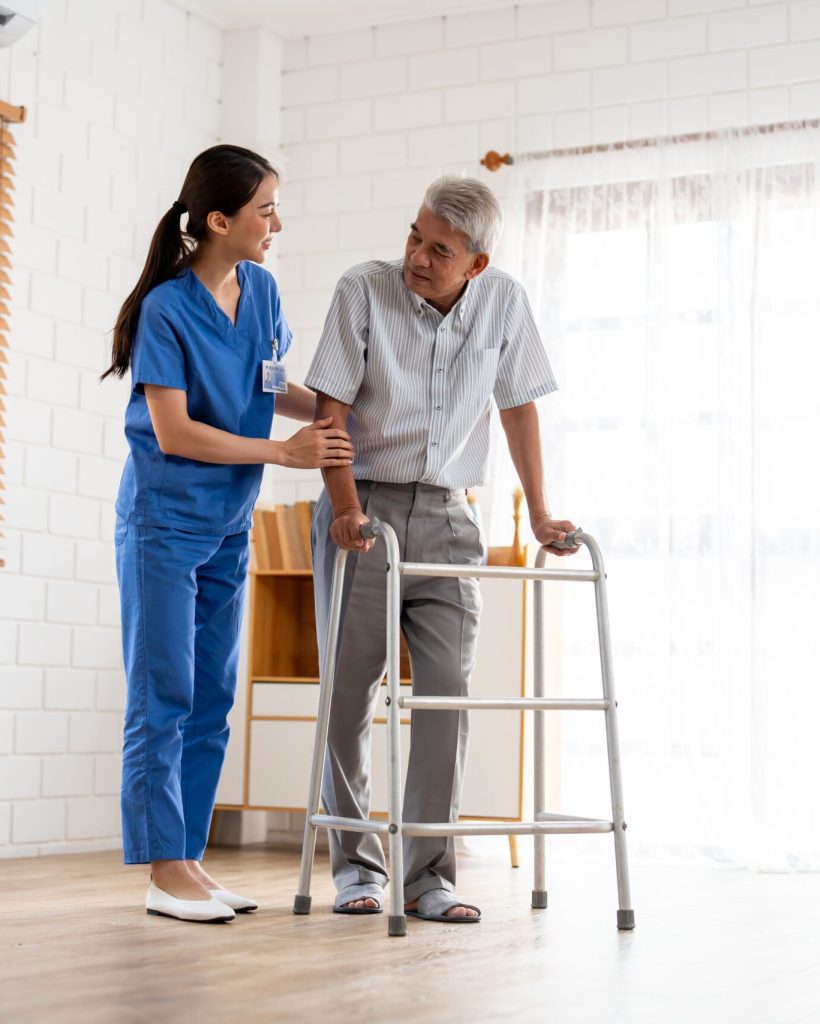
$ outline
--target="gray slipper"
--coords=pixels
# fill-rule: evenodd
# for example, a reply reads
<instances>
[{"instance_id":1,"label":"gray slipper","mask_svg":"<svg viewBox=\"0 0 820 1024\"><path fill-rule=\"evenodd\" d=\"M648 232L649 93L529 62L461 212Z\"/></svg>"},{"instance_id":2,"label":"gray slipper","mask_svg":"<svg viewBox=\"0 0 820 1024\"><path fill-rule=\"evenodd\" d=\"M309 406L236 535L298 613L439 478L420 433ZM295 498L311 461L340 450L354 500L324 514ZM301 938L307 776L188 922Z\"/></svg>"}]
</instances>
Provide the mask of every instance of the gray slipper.
<instances>
[{"instance_id":1,"label":"gray slipper","mask_svg":"<svg viewBox=\"0 0 820 1024\"><path fill-rule=\"evenodd\" d=\"M449 890L438 888L426 891L418 898L418 910L406 910L407 916L429 921L449 923L478 923L481 919L481 912L479 908L461 901ZM461 907L476 911L477 916L456 916L448 915L447 911L454 907Z\"/></svg>"},{"instance_id":2,"label":"gray slipper","mask_svg":"<svg viewBox=\"0 0 820 1024\"><path fill-rule=\"evenodd\" d=\"M334 902L333 912L343 914L362 915L379 914L383 913L384 889L376 883L360 883L347 886L337 893ZM372 899L379 905L376 907L347 907L346 904L368 898Z\"/></svg>"}]
</instances>

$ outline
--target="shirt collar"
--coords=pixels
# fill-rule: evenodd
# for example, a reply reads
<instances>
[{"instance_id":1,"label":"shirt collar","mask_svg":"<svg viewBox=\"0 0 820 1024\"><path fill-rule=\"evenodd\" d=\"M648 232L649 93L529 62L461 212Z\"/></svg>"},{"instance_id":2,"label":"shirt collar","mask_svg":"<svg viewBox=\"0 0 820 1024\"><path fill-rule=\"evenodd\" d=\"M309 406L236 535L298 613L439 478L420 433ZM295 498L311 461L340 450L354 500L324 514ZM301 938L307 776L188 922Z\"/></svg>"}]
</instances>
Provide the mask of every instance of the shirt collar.
<instances>
[{"instance_id":1,"label":"shirt collar","mask_svg":"<svg viewBox=\"0 0 820 1024\"><path fill-rule=\"evenodd\" d=\"M471 290L475 279L469 279L460 297L449 312L463 320L466 305L470 297ZM409 289L407 289L415 308L417 315L422 315L426 309L435 309L419 295Z\"/></svg>"}]
</instances>

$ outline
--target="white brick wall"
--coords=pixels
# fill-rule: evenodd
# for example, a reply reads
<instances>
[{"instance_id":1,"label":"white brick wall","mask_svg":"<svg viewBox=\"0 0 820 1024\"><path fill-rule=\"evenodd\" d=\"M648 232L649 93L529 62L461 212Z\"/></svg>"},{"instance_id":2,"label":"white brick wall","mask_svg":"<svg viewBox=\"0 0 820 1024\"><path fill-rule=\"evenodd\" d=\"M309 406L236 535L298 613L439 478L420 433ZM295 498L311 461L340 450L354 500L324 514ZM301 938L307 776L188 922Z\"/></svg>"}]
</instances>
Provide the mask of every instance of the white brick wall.
<instances>
[{"instance_id":1,"label":"white brick wall","mask_svg":"<svg viewBox=\"0 0 820 1024\"><path fill-rule=\"evenodd\" d=\"M286 47L283 121L291 135L282 139L289 174L283 187L284 219L281 266L284 305L297 337L291 360L295 376L309 364L336 277L345 266L367 257L401 255L407 220L428 182L442 171L466 172L502 185L504 172L490 176L478 163L487 148L523 152L820 116L820 0L549 0L375 27L374 31L313 35ZM319 485L315 476L275 470L266 474L266 492L280 501ZM298 207L288 212L290 190L296 191Z\"/></svg>"},{"instance_id":2,"label":"white brick wall","mask_svg":"<svg viewBox=\"0 0 820 1024\"><path fill-rule=\"evenodd\" d=\"M12 345L7 406L7 568L0 578L0 856L119 845L117 791L124 691L111 534L111 509L123 461L122 414L128 388L115 381L100 386L96 379L106 364L113 315L141 269L146 244L164 207L175 197L190 157L218 140L222 32L165 0L47 0L40 25L9 51L0 51L0 98L29 107L29 119L15 130L17 145Z\"/></svg>"},{"instance_id":3,"label":"white brick wall","mask_svg":"<svg viewBox=\"0 0 820 1024\"><path fill-rule=\"evenodd\" d=\"M7 404L8 569L0 578L0 856L117 844L116 799L123 690L111 548L112 504L123 457L121 418L127 388L116 382L97 385L107 354L106 332L119 303L136 278L158 215L175 194L190 156L216 140L220 119L222 34L205 20L184 13L184 0L50 0L38 30L0 58L0 95L31 108L30 122L18 129L13 345ZM519 152L820 115L820 0L551 0L286 40L284 47L282 137L285 171L280 269L285 308L297 336L290 367L296 380L307 370L335 280L346 266L370 257L400 255L407 221L428 182L444 170L486 175L477 160L488 147ZM318 475L279 471L265 477L279 501L314 498L319 489ZM291 432L277 423L275 437Z\"/></svg>"}]
</instances>

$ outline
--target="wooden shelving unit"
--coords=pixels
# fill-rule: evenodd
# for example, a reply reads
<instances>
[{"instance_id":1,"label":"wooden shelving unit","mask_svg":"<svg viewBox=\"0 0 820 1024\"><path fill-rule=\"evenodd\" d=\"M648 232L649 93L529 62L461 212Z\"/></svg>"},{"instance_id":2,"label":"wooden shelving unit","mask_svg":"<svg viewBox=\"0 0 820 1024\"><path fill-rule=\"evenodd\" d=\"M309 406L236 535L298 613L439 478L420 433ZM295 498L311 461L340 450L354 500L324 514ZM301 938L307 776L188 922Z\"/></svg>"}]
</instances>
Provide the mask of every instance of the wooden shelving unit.
<instances>
[{"instance_id":1,"label":"wooden shelving unit","mask_svg":"<svg viewBox=\"0 0 820 1024\"><path fill-rule=\"evenodd\" d=\"M311 569L266 569L258 565L251 571L248 604L248 638L244 732L236 722L232 746L238 740L243 745L242 802L219 801L218 809L304 812L318 709L319 663L315 629L313 583ZM525 740L523 714L485 712L471 716L471 736L462 812L464 817L521 820L523 808ZM528 690L529 658L528 590L525 584L510 579L483 588L484 608L476 669L470 687L475 696L522 695ZM386 812L386 722L380 701L372 725L372 814L379 816ZM511 548L491 548L490 561L499 564L524 561L525 553L516 541ZM410 662L402 641L402 683L410 694ZM402 754L406 764L410 743L409 712L402 726Z\"/></svg>"},{"instance_id":2,"label":"wooden shelving unit","mask_svg":"<svg viewBox=\"0 0 820 1024\"><path fill-rule=\"evenodd\" d=\"M243 808L283 811L303 811L306 796L318 703L319 659L315 626L313 577L310 569L272 569L255 568L250 575L248 659ZM374 723L374 748L379 751L386 722L377 714ZM410 669L407 651L402 644L402 677L410 689ZM374 788L374 811L385 810L378 803L379 788L377 784ZM408 732L404 744L409 746L409 715L402 728Z\"/></svg>"}]
</instances>

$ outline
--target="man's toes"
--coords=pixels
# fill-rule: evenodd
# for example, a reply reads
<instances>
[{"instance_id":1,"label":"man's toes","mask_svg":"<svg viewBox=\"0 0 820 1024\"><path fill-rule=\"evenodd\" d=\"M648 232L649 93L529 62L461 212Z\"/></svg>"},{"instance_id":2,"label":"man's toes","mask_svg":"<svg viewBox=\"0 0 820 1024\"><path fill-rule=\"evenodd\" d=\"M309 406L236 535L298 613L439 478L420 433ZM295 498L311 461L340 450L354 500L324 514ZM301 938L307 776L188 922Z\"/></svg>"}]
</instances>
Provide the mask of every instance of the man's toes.
<instances>
[{"instance_id":1,"label":"man's toes","mask_svg":"<svg viewBox=\"0 0 820 1024\"><path fill-rule=\"evenodd\" d=\"M351 901L343 905L343 909L372 909L377 908L378 904L373 898L367 898Z\"/></svg>"},{"instance_id":2,"label":"man's toes","mask_svg":"<svg viewBox=\"0 0 820 1024\"><path fill-rule=\"evenodd\" d=\"M456 917L473 917L478 916L474 910L461 906L451 907L447 912L447 916Z\"/></svg>"}]
</instances>

